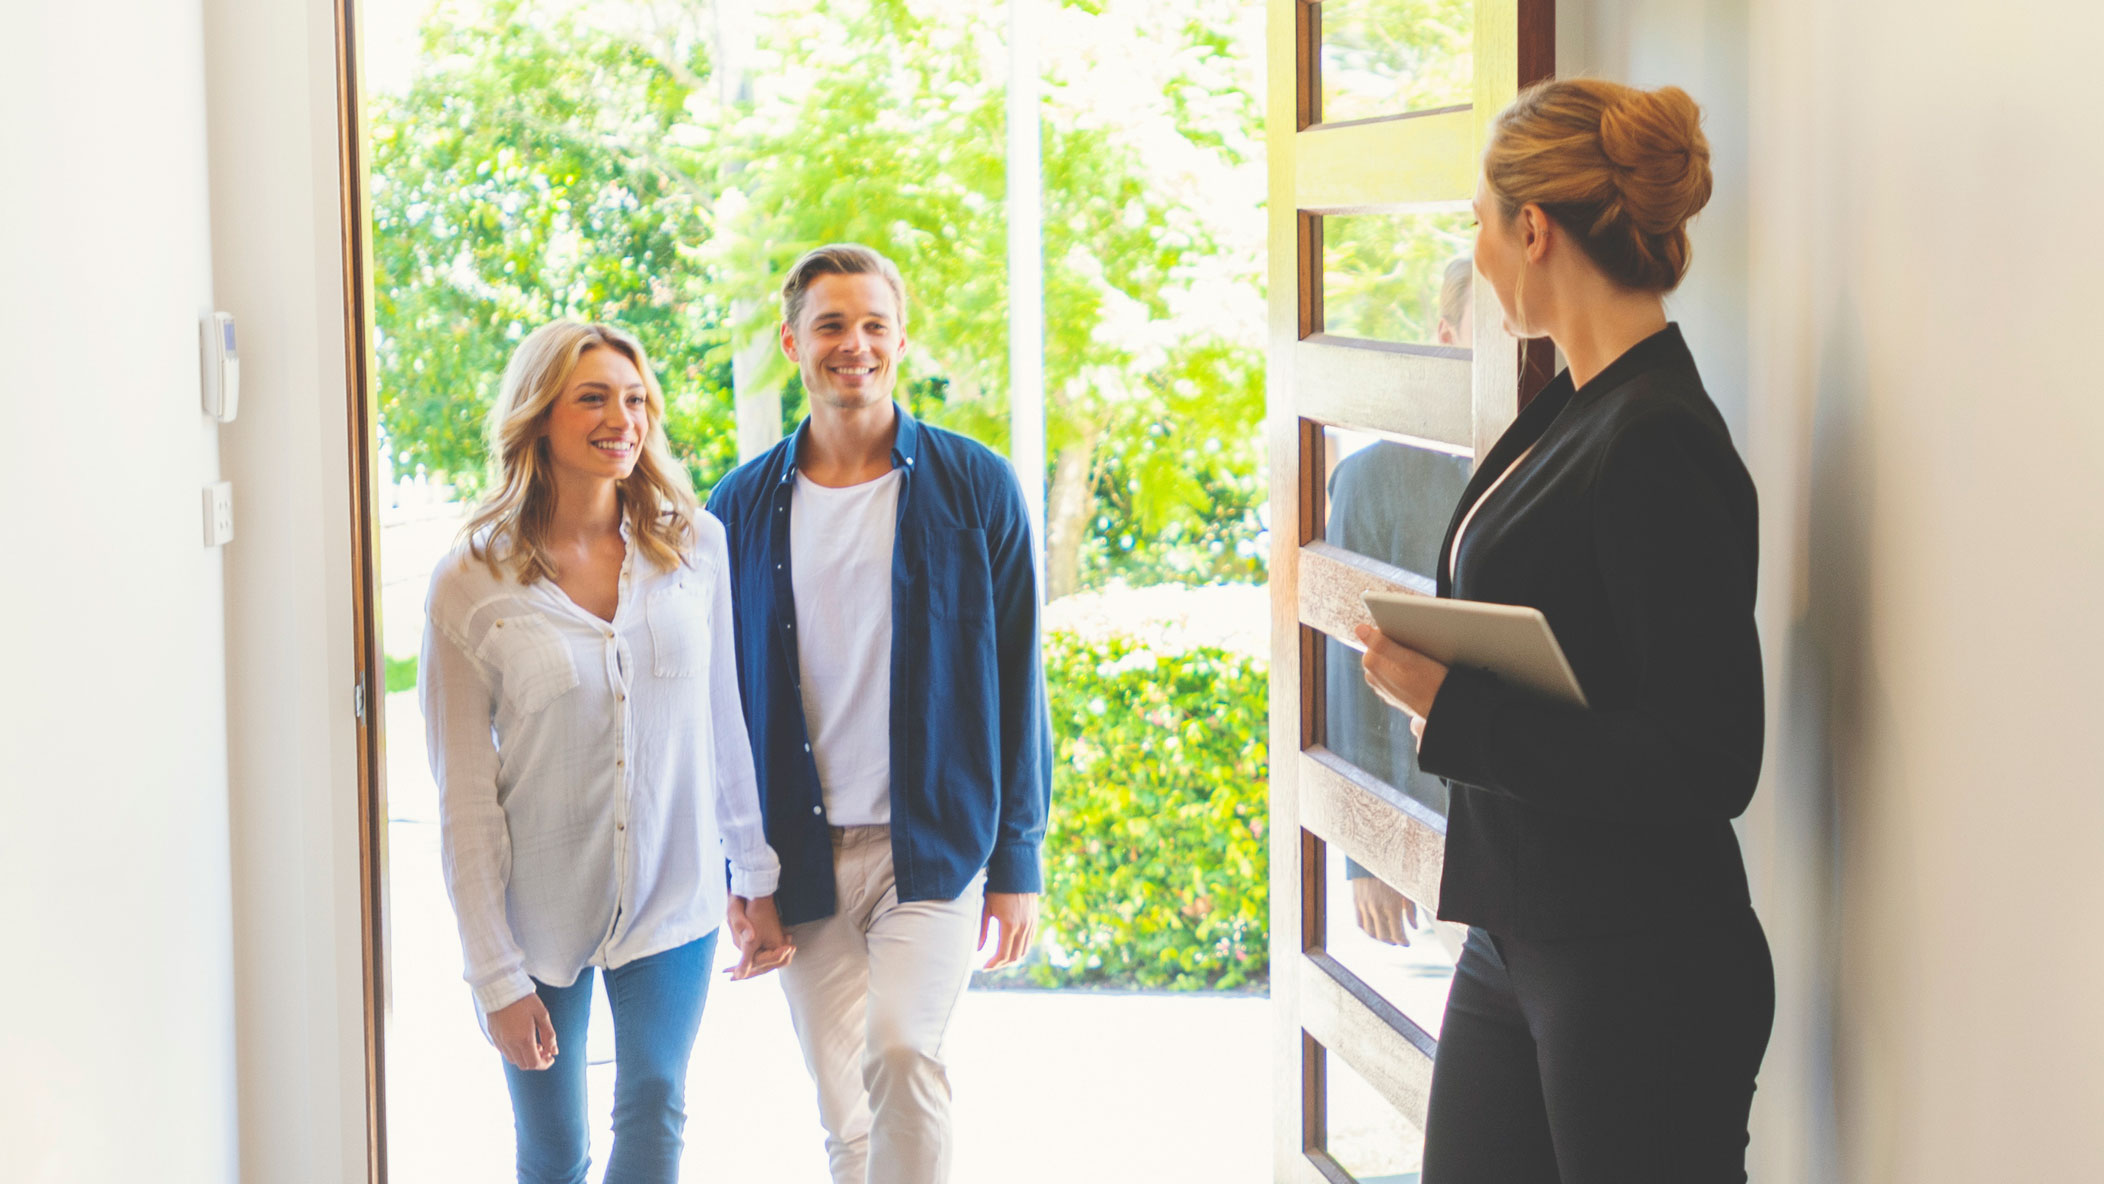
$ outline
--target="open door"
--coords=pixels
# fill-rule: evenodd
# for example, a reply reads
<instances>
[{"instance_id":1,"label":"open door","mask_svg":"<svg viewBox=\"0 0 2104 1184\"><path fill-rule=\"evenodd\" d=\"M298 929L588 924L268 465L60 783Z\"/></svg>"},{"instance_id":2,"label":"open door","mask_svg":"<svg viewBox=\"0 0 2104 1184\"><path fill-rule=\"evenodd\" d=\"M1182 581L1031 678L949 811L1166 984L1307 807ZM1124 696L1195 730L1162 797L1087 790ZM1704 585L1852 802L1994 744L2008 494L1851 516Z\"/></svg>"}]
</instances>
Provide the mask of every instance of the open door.
<instances>
[{"instance_id":1,"label":"open door","mask_svg":"<svg viewBox=\"0 0 2104 1184\"><path fill-rule=\"evenodd\" d=\"M1503 332L1494 294L1472 282L1470 202L1487 125L1521 87L1553 71L1554 0L1269 0L1270 389L1273 646L1271 699L1273 983L1277 1114L1276 1180L1415 1182L1438 1023L1454 935L1429 924L1437 904L1445 828L1445 788L1416 770L1407 719L1371 698L1360 678L1352 627L1367 619L1359 595L1368 588L1430 593L1436 552L1470 466L1548 378L1547 343L1526 347ZM1393 922L1362 931L1355 899Z\"/></svg>"}]
</instances>

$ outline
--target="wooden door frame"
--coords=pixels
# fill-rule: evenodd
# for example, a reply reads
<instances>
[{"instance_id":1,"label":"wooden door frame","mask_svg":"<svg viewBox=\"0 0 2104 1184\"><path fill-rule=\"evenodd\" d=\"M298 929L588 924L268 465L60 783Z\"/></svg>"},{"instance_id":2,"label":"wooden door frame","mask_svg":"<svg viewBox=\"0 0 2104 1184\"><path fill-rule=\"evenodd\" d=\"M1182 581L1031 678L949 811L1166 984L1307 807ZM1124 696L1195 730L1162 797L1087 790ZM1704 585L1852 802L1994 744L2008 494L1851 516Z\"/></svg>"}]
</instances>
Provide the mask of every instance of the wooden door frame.
<instances>
[{"instance_id":1,"label":"wooden door frame","mask_svg":"<svg viewBox=\"0 0 2104 1184\"><path fill-rule=\"evenodd\" d=\"M1336 126L1320 124L1320 0L1269 0L1267 106L1270 231L1268 414L1272 537L1271 806L1271 979L1274 1015L1275 1179L1300 1184L1350 1184L1352 1177L1325 1152L1327 1053L1339 1056L1404 1114L1422 1124L1435 1040L1323 951L1325 846L1333 843L1412 899L1436 907L1445 822L1323 748L1323 635L1349 641L1351 625L1365 619L1357 594L1368 588L1409 589L1401 570L1323 542L1325 427L1368 427L1482 454L1547 378L1553 357L1545 342L1521 343L1504 333L1495 294L1475 284L1475 349L1468 351L1338 342L1322 333L1322 215L1387 211L1469 198L1489 124L1520 87L1553 73L1554 0L1475 0L1472 104Z\"/></svg>"},{"instance_id":2,"label":"wooden door frame","mask_svg":"<svg viewBox=\"0 0 2104 1184\"><path fill-rule=\"evenodd\" d=\"M380 638L377 509L379 501L377 464L378 408L372 389L372 271L359 26L354 0L334 0L339 192L345 320L345 370L349 448L353 648L356 659L356 752L358 793L362 1012L364 1031L367 1181L382 1184L388 1179L385 1068L387 1001L387 848L384 746L385 690Z\"/></svg>"}]
</instances>

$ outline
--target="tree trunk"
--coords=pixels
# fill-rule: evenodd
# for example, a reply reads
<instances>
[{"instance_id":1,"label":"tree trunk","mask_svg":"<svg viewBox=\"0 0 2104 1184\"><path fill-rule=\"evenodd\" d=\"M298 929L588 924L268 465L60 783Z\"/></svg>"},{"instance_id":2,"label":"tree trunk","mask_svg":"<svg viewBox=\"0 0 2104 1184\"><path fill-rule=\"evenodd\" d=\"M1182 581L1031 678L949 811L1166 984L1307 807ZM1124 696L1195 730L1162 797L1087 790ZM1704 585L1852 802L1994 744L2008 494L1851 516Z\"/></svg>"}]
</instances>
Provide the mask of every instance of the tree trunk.
<instances>
[{"instance_id":1,"label":"tree trunk","mask_svg":"<svg viewBox=\"0 0 2104 1184\"><path fill-rule=\"evenodd\" d=\"M782 438L782 391L779 385L763 385L759 380L775 344L771 336L763 331L753 338L739 343L733 355L733 389L739 463L754 459ZM732 326L743 325L753 309L749 302L734 302L732 308Z\"/></svg>"},{"instance_id":2,"label":"tree trunk","mask_svg":"<svg viewBox=\"0 0 2104 1184\"><path fill-rule=\"evenodd\" d=\"M764 386L760 381L774 345L772 335L763 329L755 337L734 342L732 373L735 422L740 464L752 459L777 443L782 435L782 392L778 386ZM754 98L751 67L756 51L756 34L746 5L728 0L715 0L711 5L715 79L718 89L718 101L727 108L750 107ZM734 301L730 312L734 332L746 324L755 307L750 301ZM726 174L734 177L743 172L744 161L735 159L726 165Z\"/></svg>"},{"instance_id":3,"label":"tree trunk","mask_svg":"<svg viewBox=\"0 0 2104 1184\"><path fill-rule=\"evenodd\" d=\"M1090 427L1079 440L1059 450L1054 465L1047 504L1046 575L1045 599L1049 602L1079 590L1080 551L1087 530L1092 498L1094 459L1102 437L1101 429Z\"/></svg>"}]
</instances>

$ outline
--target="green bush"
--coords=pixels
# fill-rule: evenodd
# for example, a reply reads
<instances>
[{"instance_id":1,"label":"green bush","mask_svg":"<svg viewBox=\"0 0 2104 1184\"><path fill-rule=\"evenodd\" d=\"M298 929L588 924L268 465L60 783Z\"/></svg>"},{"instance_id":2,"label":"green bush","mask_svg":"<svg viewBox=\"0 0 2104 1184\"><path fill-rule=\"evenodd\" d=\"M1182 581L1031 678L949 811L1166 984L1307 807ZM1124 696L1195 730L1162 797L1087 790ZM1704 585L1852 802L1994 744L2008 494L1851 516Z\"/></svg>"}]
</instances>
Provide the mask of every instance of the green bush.
<instances>
[{"instance_id":1,"label":"green bush","mask_svg":"<svg viewBox=\"0 0 2104 1184\"><path fill-rule=\"evenodd\" d=\"M417 684L418 668L418 658L413 655L405 658L384 657L384 674L386 690L390 694L414 688Z\"/></svg>"},{"instance_id":2,"label":"green bush","mask_svg":"<svg viewBox=\"0 0 2104 1184\"><path fill-rule=\"evenodd\" d=\"M1115 986L1178 990L1262 989L1268 982L1268 827L1267 672L1263 662L1212 647L1158 656L1134 638L1092 643L1058 633L1047 638L1044 653L1057 755L1051 820L1044 852L1046 881L1042 920L1050 957L1026 968L1037 986Z\"/></svg>"}]
</instances>

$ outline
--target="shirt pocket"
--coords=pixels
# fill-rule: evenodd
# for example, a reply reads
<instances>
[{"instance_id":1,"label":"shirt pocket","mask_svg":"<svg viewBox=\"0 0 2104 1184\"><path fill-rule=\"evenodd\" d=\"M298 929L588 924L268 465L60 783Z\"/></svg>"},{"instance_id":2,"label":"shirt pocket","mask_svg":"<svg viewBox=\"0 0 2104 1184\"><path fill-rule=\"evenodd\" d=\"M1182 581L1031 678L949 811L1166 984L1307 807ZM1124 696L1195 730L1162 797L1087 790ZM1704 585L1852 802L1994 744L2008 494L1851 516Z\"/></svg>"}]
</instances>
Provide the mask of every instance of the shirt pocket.
<instances>
[{"instance_id":1,"label":"shirt pocket","mask_svg":"<svg viewBox=\"0 0 2104 1184\"><path fill-rule=\"evenodd\" d=\"M938 620L963 621L986 621L992 617L991 572L984 531L976 528L932 527L927 530L925 560L931 616Z\"/></svg>"},{"instance_id":2,"label":"shirt pocket","mask_svg":"<svg viewBox=\"0 0 2104 1184\"><path fill-rule=\"evenodd\" d=\"M653 650L653 672L660 678L705 676L709 666L711 605L698 578L684 573L672 583L654 590L647 601L647 615Z\"/></svg>"},{"instance_id":3,"label":"shirt pocket","mask_svg":"<svg viewBox=\"0 0 2104 1184\"><path fill-rule=\"evenodd\" d=\"M521 715L532 715L579 684L579 677L567 645L551 623L538 614L528 612L496 619L477 648L477 658L497 673L505 700Z\"/></svg>"}]
</instances>

